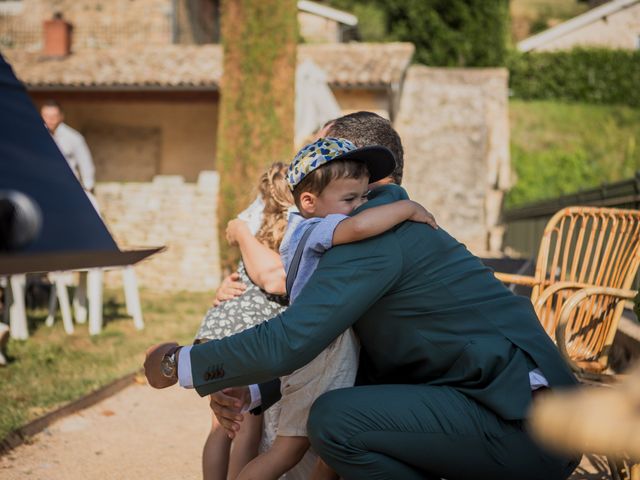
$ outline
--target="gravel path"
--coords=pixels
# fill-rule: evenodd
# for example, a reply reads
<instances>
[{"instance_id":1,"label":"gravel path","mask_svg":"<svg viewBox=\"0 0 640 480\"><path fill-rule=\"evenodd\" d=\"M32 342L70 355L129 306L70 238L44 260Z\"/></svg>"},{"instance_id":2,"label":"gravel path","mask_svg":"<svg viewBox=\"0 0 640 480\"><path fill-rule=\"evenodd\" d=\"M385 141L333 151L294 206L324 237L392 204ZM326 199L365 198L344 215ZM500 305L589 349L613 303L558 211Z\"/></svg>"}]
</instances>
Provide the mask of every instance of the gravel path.
<instances>
[{"instance_id":1,"label":"gravel path","mask_svg":"<svg viewBox=\"0 0 640 480\"><path fill-rule=\"evenodd\" d=\"M201 479L200 466L201 449L210 426L209 406L206 398L201 398L194 392L174 387L159 392L144 384L135 383L111 397L89 408L62 419L31 439L30 444L20 446L0 458L0 478L4 480L17 479L45 480L104 479Z\"/></svg>"},{"instance_id":2,"label":"gravel path","mask_svg":"<svg viewBox=\"0 0 640 480\"><path fill-rule=\"evenodd\" d=\"M155 390L145 384L135 383L111 397L89 408L62 419L34 437L30 443L21 446L0 458L0 480L21 480L140 479L200 479L200 457L202 447L210 426L208 399L199 397L195 392L174 387L161 391ZM602 458L585 458L570 480L600 480L610 478Z\"/></svg>"}]
</instances>

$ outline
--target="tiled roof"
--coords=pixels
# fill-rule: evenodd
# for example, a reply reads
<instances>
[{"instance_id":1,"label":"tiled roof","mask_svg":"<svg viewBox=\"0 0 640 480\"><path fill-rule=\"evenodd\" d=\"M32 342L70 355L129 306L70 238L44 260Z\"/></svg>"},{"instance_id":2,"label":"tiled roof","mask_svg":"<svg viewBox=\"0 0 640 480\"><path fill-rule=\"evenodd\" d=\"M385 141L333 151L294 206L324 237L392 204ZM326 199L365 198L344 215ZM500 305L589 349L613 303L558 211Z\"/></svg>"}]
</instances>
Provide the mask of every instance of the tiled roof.
<instances>
[{"instance_id":1,"label":"tiled roof","mask_svg":"<svg viewBox=\"0 0 640 480\"><path fill-rule=\"evenodd\" d=\"M7 50L2 52L20 79L30 88L172 88L192 88L217 89L222 75L222 48L218 45L171 45L167 46L125 49L85 50L61 59L44 58L41 54ZM330 85L342 87L384 87L400 81L410 63L415 48L409 43L370 44L364 43L300 45L298 49L298 61L312 60L326 71Z\"/></svg>"},{"instance_id":2,"label":"tiled roof","mask_svg":"<svg viewBox=\"0 0 640 480\"><path fill-rule=\"evenodd\" d=\"M222 50L218 45L196 46L169 45L165 47L92 50L83 50L60 59L43 57L41 53L31 53L8 50L3 52L18 78L29 87L198 87L216 87L222 74Z\"/></svg>"},{"instance_id":3,"label":"tiled roof","mask_svg":"<svg viewBox=\"0 0 640 480\"><path fill-rule=\"evenodd\" d=\"M298 50L298 62L303 61L308 58L325 70L328 77L328 83L333 86L350 87L379 86L386 86L400 82L410 63L414 52L414 46L410 43L336 43L334 44L315 44L301 45Z\"/></svg>"}]
</instances>

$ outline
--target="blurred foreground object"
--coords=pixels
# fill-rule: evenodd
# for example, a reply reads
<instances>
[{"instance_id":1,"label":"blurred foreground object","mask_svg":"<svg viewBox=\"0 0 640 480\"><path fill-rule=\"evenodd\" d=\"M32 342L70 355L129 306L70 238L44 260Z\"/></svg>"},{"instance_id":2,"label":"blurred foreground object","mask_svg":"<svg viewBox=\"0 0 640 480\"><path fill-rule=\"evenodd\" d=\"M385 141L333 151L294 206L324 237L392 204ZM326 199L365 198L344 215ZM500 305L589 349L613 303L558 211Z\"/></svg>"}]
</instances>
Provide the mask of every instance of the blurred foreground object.
<instances>
[{"instance_id":1,"label":"blurred foreground object","mask_svg":"<svg viewBox=\"0 0 640 480\"><path fill-rule=\"evenodd\" d=\"M39 235L42 224L42 216L39 208L32 199L20 192L9 190L0 190L0 252L14 251L26 246Z\"/></svg>"},{"instance_id":2,"label":"blurred foreground object","mask_svg":"<svg viewBox=\"0 0 640 480\"><path fill-rule=\"evenodd\" d=\"M10 324L11 337L25 340L28 336L25 306L26 273L89 269L97 267L129 266L159 251L163 247L128 251L120 251L78 180L52 138L22 85L16 78L11 68L0 54L0 164L0 276L8 275L4 298L4 313ZM93 306L95 313L89 329L91 334L99 333L102 326L102 296L101 271L95 282ZM135 288L133 306L129 309L137 329L143 326L134 276L130 292ZM73 331L70 320L64 323L68 334ZM4 328L0 340L7 340Z\"/></svg>"},{"instance_id":3,"label":"blurred foreground object","mask_svg":"<svg viewBox=\"0 0 640 480\"><path fill-rule=\"evenodd\" d=\"M609 388L592 386L570 392L550 393L541 397L534 402L530 417L530 423L533 434L548 447L563 453L576 453L587 452L605 455L617 459L629 457L636 462L640 461L640 366L636 368L618 384Z\"/></svg>"},{"instance_id":4,"label":"blurred foreground object","mask_svg":"<svg viewBox=\"0 0 640 480\"><path fill-rule=\"evenodd\" d=\"M0 249L0 275L5 275L133 264L160 250L156 248L128 251L120 251L48 131L21 83L16 78L11 68L0 54L0 154L0 192L12 191L9 201L4 201L3 211L6 218L3 222L1 245L9 247ZM36 210L41 212L40 228L36 228ZM28 197L35 206L30 208L21 195Z\"/></svg>"}]
</instances>

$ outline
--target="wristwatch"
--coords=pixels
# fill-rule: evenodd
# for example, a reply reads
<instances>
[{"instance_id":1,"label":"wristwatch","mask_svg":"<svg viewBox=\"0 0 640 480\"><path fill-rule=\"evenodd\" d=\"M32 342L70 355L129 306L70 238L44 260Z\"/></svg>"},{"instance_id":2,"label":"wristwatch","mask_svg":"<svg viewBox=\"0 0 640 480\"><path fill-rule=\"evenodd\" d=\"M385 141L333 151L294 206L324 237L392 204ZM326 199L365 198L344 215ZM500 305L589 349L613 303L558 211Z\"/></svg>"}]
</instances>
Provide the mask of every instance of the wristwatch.
<instances>
[{"instance_id":1,"label":"wristwatch","mask_svg":"<svg viewBox=\"0 0 640 480\"><path fill-rule=\"evenodd\" d=\"M161 361L160 367L162 375L168 378L177 378L177 357L179 350L183 347L179 346L174 346L164 355Z\"/></svg>"}]
</instances>

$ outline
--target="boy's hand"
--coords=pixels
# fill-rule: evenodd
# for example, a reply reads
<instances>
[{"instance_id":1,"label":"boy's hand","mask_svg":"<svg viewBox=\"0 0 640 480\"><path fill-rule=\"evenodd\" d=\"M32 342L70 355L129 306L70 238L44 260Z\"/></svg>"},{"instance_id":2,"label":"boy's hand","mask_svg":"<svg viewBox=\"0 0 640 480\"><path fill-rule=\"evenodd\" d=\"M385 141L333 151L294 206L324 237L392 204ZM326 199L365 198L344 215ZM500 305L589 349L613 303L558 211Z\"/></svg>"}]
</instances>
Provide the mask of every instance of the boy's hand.
<instances>
[{"instance_id":1,"label":"boy's hand","mask_svg":"<svg viewBox=\"0 0 640 480\"><path fill-rule=\"evenodd\" d=\"M414 212L409 219L411 221L428 224L430 226L435 229L438 229L438 226L435 217L421 205L417 202L411 201L414 208Z\"/></svg>"}]
</instances>

